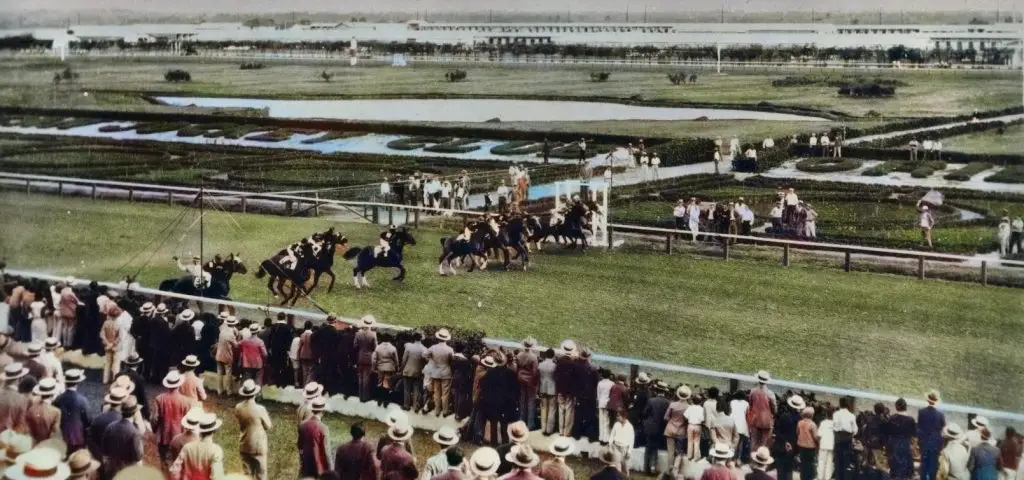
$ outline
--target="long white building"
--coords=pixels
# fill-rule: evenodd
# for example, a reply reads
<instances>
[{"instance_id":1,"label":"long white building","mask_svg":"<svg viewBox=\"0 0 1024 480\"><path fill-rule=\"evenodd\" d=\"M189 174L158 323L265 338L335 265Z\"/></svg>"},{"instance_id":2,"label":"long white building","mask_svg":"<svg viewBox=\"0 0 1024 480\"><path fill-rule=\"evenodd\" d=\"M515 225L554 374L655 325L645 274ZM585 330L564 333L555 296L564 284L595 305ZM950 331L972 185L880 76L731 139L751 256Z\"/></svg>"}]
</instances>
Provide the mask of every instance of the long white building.
<instances>
[{"instance_id":1,"label":"long white building","mask_svg":"<svg viewBox=\"0 0 1024 480\"><path fill-rule=\"evenodd\" d=\"M964 25L885 25L688 23L684 24L592 23L432 23L424 21L412 21L405 23L349 23L298 25L288 28L262 27L252 28L232 23L107 25L71 26L74 37L83 40L125 40L131 43L140 39L209 42L240 42L274 41L286 43L368 41L391 42L429 42L441 44L581 44L615 46L724 46L737 45L847 47L886 48L897 45L927 50L936 49L981 51L994 48L1016 48L1024 35L1024 24ZM31 35L40 40L53 40L67 34L67 29L36 29L32 30L0 30L0 36Z\"/></svg>"}]
</instances>

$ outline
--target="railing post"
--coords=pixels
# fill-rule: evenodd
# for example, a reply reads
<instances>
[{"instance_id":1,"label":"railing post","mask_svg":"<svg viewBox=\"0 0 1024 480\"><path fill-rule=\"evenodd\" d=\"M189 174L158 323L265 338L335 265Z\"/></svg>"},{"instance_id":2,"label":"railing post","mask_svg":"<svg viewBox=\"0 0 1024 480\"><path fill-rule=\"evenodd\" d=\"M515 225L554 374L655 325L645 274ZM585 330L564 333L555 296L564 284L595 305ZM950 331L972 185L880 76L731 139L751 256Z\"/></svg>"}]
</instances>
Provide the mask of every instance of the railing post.
<instances>
[{"instance_id":1,"label":"railing post","mask_svg":"<svg viewBox=\"0 0 1024 480\"><path fill-rule=\"evenodd\" d=\"M63 195L63 182L59 182L57 183L58 189L58 196L62 197Z\"/></svg>"},{"instance_id":2,"label":"railing post","mask_svg":"<svg viewBox=\"0 0 1024 480\"><path fill-rule=\"evenodd\" d=\"M851 252L847 251L846 250L844 257L844 270L845 272L849 272L851 267Z\"/></svg>"},{"instance_id":3,"label":"railing post","mask_svg":"<svg viewBox=\"0 0 1024 480\"><path fill-rule=\"evenodd\" d=\"M639 374L639 366L631 363L630 368L629 380L631 384L638 376Z\"/></svg>"},{"instance_id":4,"label":"railing post","mask_svg":"<svg viewBox=\"0 0 1024 480\"><path fill-rule=\"evenodd\" d=\"M167 192L167 201L168 205L173 205L173 192L169 192L171 191Z\"/></svg>"},{"instance_id":5,"label":"railing post","mask_svg":"<svg viewBox=\"0 0 1024 480\"><path fill-rule=\"evenodd\" d=\"M785 267L789 267L790 265L790 244L786 243L785 245L784 243L783 258L783 266Z\"/></svg>"},{"instance_id":6,"label":"railing post","mask_svg":"<svg viewBox=\"0 0 1024 480\"><path fill-rule=\"evenodd\" d=\"M379 225L379 209L375 204L372 208L372 223L376 225Z\"/></svg>"},{"instance_id":7,"label":"railing post","mask_svg":"<svg viewBox=\"0 0 1024 480\"><path fill-rule=\"evenodd\" d=\"M134 197L134 189L130 188L129 188L127 193L128 195L128 201L131 202L133 201Z\"/></svg>"},{"instance_id":8,"label":"railing post","mask_svg":"<svg viewBox=\"0 0 1024 480\"><path fill-rule=\"evenodd\" d=\"M739 389L739 380L735 379L730 379L729 382L729 389L730 393L734 393L738 391Z\"/></svg>"},{"instance_id":9,"label":"railing post","mask_svg":"<svg viewBox=\"0 0 1024 480\"><path fill-rule=\"evenodd\" d=\"M97 187L94 183L91 187L91 199L93 199L93 200L97 199Z\"/></svg>"},{"instance_id":10,"label":"railing post","mask_svg":"<svg viewBox=\"0 0 1024 480\"><path fill-rule=\"evenodd\" d=\"M607 239L606 244L607 242L606 248L607 250L611 250L613 245L613 227L609 226L608 226L606 230L607 230Z\"/></svg>"},{"instance_id":11,"label":"railing post","mask_svg":"<svg viewBox=\"0 0 1024 480\"><path fill-rule=\"evenodd\" d=\"M672 242L673 238L673 234L667 234L666 237L666 242L665 253L668 254L672 254L673 243Z\"/></svg>"},{"instance_id":12,"label":"railing post","mask_svg":"<svg viewBox=\"0 0 1024 480\"><path fill-rule=\"evenodd\" d=\"M315 200L313 210L313 216L318 218L319 214L319 192L314 192L315 196Z\"/></svg>"},{"instance_id":13,"label":"railing post","mask_svg":"<svg viewBox=\"0 0 1024 480\"><path fill-rule=\"evenodd\" d=\"M723 259L727 261L729 260L729 243L727 239L723 243Z\"/></svg>"},{"instance_id":14,"label":"railing post","mask_svg":"<svg viewBox=\"0 0 1024 480\"><path fill-rule=\"evenodd\" d=\"M26 180L26 193L30 193L31 185L31 180Z\"/></svg>"},{"instance_id":15,"label":"railing post","mask_svg":"<svg viewBox=\"0 0 1024 480\"><path fill-rule=\"evenodd\" d=\"M286 214L291 216L293 209L293 204L291 200L286 200L285 205Z\"/></svg>"},{"instance_id":16,"label":"railing post","mask_svg":"<svg viewBox=\"0 0 1024 480\"><path fill-rule=\"evenodd\" d=\"M404 224L407 225L410 223L410 210L406 208L403 208L403 209L405 213L405 219Z\"/></svg>"},{"instance_id":17,"label":"railing post","mask_svg":"<svg viewBox=\"0 0 1024 480\"><path fill-rule=\"evenodd\" d=\"M419 226L420 212L419 208L414 211L414 228L418 228Z\"/></svg>"},{"instance_id":18,"label":"railing post","mask_svg":"<svg viewBox=\"0 0 1024 480\"><path fill-rule=\"evenodd\" d=\"M987 285L987 261L982 261L981 264L981 284L983 285Z\"/></svg>"},{"instance_id":19,"label":"railing post","mask_svg":"<svg viewBox=\"0 0 1024 480\"><path fill-rule=\"evenodd\" d=\"M243 196L243 197L240 198L240 205L241 213L246 213L247 207L247 198Z\"/></svg>"},{"instance_id":20,"label":"railing post","mask_svg":"<svg viewBox=\"0 0 1024 480\"><path fill-rule=\"evenodd\" d=\"M925 278L925 260L923 256L919 256L918 259L918 278L922 280Z\"/></svg>"}]
</instances>

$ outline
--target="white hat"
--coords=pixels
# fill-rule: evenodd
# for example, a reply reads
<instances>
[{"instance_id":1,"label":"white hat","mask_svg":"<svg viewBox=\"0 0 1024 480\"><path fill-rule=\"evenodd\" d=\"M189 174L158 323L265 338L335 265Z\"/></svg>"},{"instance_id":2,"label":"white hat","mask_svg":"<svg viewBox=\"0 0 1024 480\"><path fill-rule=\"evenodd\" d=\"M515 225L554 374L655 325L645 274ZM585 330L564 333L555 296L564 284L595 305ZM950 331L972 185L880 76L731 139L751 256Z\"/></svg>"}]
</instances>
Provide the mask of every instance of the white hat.
<instances>
[{"instance_id":1,"label":"white hat","mask_svg":"<svg viewBox=\"0 0 1024 480\"><path fill-rule=\"evenodd\" d=\"M192 368L197 368L200 364L197 355L188 355L182 360L181 365L185 367Z\"/></svg>"},{"instance_id":2,"label":"white hat","mask_svg":"<svg viewBox=\"0 0 1024 480\"><path fill-rule=\"evenodd\" d=\"M56 337L48 337L45 341L43 346L47 350L54 350L59 349L61 345L59 341Z\"/></svg>"},{"instance_id":3,"label":"white hat","mask_svg":"<svg viewBox=\"0 0 1024 480\"><path fill-rule=\"evenodd\" d=\"M85 379L85 374L83 370L76 368L65 370L64 374L65 378L65 383L68 385L74 385L83 382Z\"/></svg>"},{"instance_id":4,"label":"white hat","mask_svg":"<svg viewBox=\"0 0 1024 480\"><path fill-rule=\"evenodd\" d=\"M189 322L194 319L195 313L190 309L186 309L178 314L177 318L182 321Z\"/></svg>"},{"instance_id":5,"label":"white hat","mask_svg":"<svg viewBox=\"0 0 1024 480\"><path fill-rule=\"evenodd\" d=\"M729 444L722 442L716 442L714 446L709 453L709 456L720 459L731 459L735 456L735 452Z\"/></svg>"},{"instance_id":6,"label":"white hat","mask_svg":"<svg viewBox=\"0 0 1024 480\"><path fill-rule=\"evenodd\" d=\"M577 347L574 341L570 340L565 340L561 343L560 347L563 353L567 355L573 356L578 353Z\"/></svg>"},{"instance_id":7,"label":"white hat","mask_svg":"<svg viewBox=\"0 0 1024 480\"><path fill-rule=\"evenodd\" d=\"M396 441L405 441L411 438L413 434L413 428L407 424L397 424L389 427L387 433L389 438Z\"/></svg>"},{"instance_id":8,"label":"white hat","mask_svg":"<svg viewBox=\"0 0 1024 480\"><path fill-rule=\"evenodd\" d=\"M70 475L70 469L62 460L60 453L50 448L37 448L18 456L14 464L5 471L6 478L12 480L66 480Z\"/></svg>"},{"instance_id":9,"label":"white hat","mask_svg":"<svg viewBox=\"0 0 1024 480\"><path fill-rule=\"evenodd\" d=\"M51 398L56 396L58 387L57 380L51 377L47 377L40 380L35 386L32 391L33 394L44 398Z\"/></svg>"},{"instance_id":10,"label":"white hat","mask_svg":"<svg viewBox=\"0 0 1024 480\"><path fill-rule=\"evenodd\" d=\"M128 394L132 394L136 387L135 383L129 377L125 375L120 376L116 377L111 387L118 387L124 389Z\"/></svg>"},{"instance_id":11,"label":"white hat","mask_svg":"<svg viewBox=\"0 0 1024 480\"><path fill-rule=\"evenodd\" d=\"M104 397L104 403L114 405L118 405L122 404L129 395L128 391L123 388L114 386L110 389L108 393Z\"/></svg>"},{"instance_id":12,"label":"white hat","mask_svg":"<svg viewBox=\"0 0 1024 480\"><path fill-rule=\"evenodd\" d=\"M140 308L140 312L144 314L152 312L156 309L155 308L154 304L151 302L145 302Z\"/></svg>"},{"instance_id":13,"label":"white hat","mask_svg":"<svg viewBox=\"0 0 1024 480\"><path fill-rule=\"evenodd\" d=\"M21 363L17 362L13 362L6 365L2 374L0 374L0 380L5 381L10 381L19 379L29 373L29 369L23 367Z\"/></svg>"},{"instance_id":14,"label":"white hat","mask_svg":"<svg viewBox=\"0 0 1024 480\"><path fill-rule=\"evenodd\" d=\"M26 348L26 352L27 356L32 357L37 357L42 353L43 349L43 344L38 342L29 344Z\"/></svg>"},{"instance_id":15,"label":"white hat","mask_svg":"<svg viewBox=\"0 0 1024 480\"><path fill-rule=\"evenodd\" d=\"M449 426L444 426L432 435L434 442L444 446L450 446L458 444L460 438L455 429Z\"/></svg>"},{"instance_id":16,"label":"white hat","mask_svg":"<svg viewBox=\"0 0 1024 480\"><path fill-rule=\"evenodd\" d=\"M186 414L183 416L181 421L182 427L188 430L198 430L201 422L206 413L201 406L197 405L188 410Z\"/></svg>"},{"instance_id":17,"label":"white hat","mask_svg":"<svg viewBox=\"0 0 1024 480\"><path fill-rule=\"evenodd\" d=\"M641 385L645 385L651 382L651 379L649 375L645 372L640 372L637 376L634 382Z\"/></svg>"},{"instance_id":18,"label":"white hat","mask_svg":"<svg viewBox=\"0 0 1024 480\"><path fill-rule=\"evenodd\" d=\"M486 355L481 361L481 365L487 368L493 368L497 366L497 362L495 360L491 355Z\"/></svg>"},{"instance_id":19,"label":"white hat","mask_svg":"<svg viewBox=\"0 0 1024 480\"><path fill-rule=\"evenodd\" d=\"M539 463L539 457L533 452L532 448L525 444L520 444L512 447L509 453L505 455L505 460L522 468L532 468Z\"/></svg>"},{"instance_id":20,"label":"white hat","mask_svg":"<svg viewBox=\"0 0 1024 480\"><path fill-rule=\"evenodd\" d=\"M70 456L67 461L69 469L70 478L85 478L99 469L100 462L94 459L87 449L79 449Z\"/></svg>"},{"instance_id":21,"label":"white hat","mask_svg":"<svg viewBox=\"0 0 1024 480\"><path fill-rule=\"evenodd\" d=\"M476 450L470 458L468 467L470 472L477 477L487 477L494 476L497 472L501 465L501 459L497 451L489 447L481 447Z\"/></svg>"},{"instance_id":22,"label":"white hat","mask_svg":"<svg viewBox=\"0 0 1024 480\"><path fill-rule=\"evenodd\" d=\"M171 389L179 388L184 382L184 378L179 371L175 370L170 370L165 376L162 382L164 387Z\"/></svg>"},{"instance_id":23,"label":"white hat","mask_svg":"<svg viewBox=\"0 0 1024 480\"><path fill-rule=\"evenodd\" d=\"M160 314L166 314L168 311L168 307L163 303L159 303L156 307L155 313Z\"/></svg>"},{"instance_id":24,"label":"white hat","mask_svg":"<svg viewBox=\"0 0 1024 480\"><path fill-rule=\"evenodd\" d=\"M239 323L237 317L230 315L225 318L225 324L228 326L234 326L238 324Z\"/></svg>"},{"instance_id":25,"label":"white hat","mask_svg":"<svg viewBox=\"0 0 1024 480\"><path fill-rule=\"evenodd\" d=\"M435 336L438 340L446 342L451 340L451 335L449 331L444 328L440 328L435 334Z\"/></svg>"},{"instance_id":26,"label":"white hat","mask_svg":"<svg viewBox=\"0 0 1024 480\"><path fill-rule=\"evenodd\" d=\"M403 410L399 408L392 408L388 413L384 421L384 423L390 427L391 426L399 424L409 424L409 419L407 413Z\"/></svg>"},{"instance_id":27,"label":"white hat","mask_svg":"<svg viewBox=\"0 0 1024 480\"><path fill-rule=\"evenodd\" d=\"M774 460L770 453L770 450L765 446L760 446L756 451L751 454L751 459L753 463L765 466L772 464Z\"/></svg>"},{"instance_id":28,"label":"white hat","mask_svg":"<svg viewBox=\"0 0 1024 480\"><path fill-rule=\"evenodd\" d=\"M554 440L550 449L550 453L555 456L564 457L571 455L575 449L575 442L570 438L558 435Z\"/></svg>"},{"instance_id":29,"label":"white hat","mask_svg":"<svg viewBox=\"0 0 1024 480\"><path fill-rule=\"evenodd\" d=\"M305 385L303 392L305 399L312 399L321 396L323 392L323 385L316 382L310 382Z\"/></svg>"},{"instance_id":30,"label":"white hat","mask_svg":"<svg viewBox=\"0 0 1024 480\"><path fill-rule=\"evenodd\" d=\"M692 393L691 389L686 385L682 385L676 389L676 397L682 400L687 400L691 397Z\"/></svg>"},{"instance_id":31,"label":"white hat","mask_svg":"<svg viewBox=\"0 0 1024 480\"><path fill-rule=\"evenodd\" d=\"M9 429L0 433L0 443L7 447L0 451L0 460L4 460L9 464L13 464L19 456L30 451L33 447L33 438L27 434L21 434Z\"/></svg>"},{"instance_id":32,"label":"white hat","mask_svg":"<svg viewBox=\"0 0 1024 480\"><path fill-rule=\"evenodd\" d=\"M319 396L311 400L310 408L313 413L317 413L322 412L326 409L326 401L323 396Z\"/></svg>"},{"instance_id":33,"label":"white hat","mask_svg":"<svg viewBox=\"0 0 1024 480\"><path fill-rule=\"evenodd\" d=\"M769 371L761 370L756 373L756 378L759 383L766 384L771 381L771 377Z\"/></svg>"},{"instance_id":34,"label":"white hat","mask_svg":"<svg viewBox=\"0 0 1024 480\"><path fill-rule=\"evenodd\" d=\"M790 407L799 412L803 410L806 405L802 397L798 395L794 394L787 399L787 403Z\"/></svg>"},{"instance_id":35,"label":"white hat","mask_svg":"<svg viewBox=\"0 0 1024 480\"><path fill-rule=\"evenodd\" d=\"M507 430L508 435L513 443L525 443L529 437L529 428L524 421L517 421L508 425Z\"/></svg>"},{"instance_id":36,"label":"white hat","mask_svg":"<svg viewBox=\"0 0 1024 480\"><path fill-rule=\"evenodd\" d=\"M222 310L218 315L218 316L221 320L225 320L230 316L230 312L227 310Z\"/></svg>"},{"instance_id":37,"label":"white hat","mask_svg":"<svg viewBox=\"0 0 1024 480\"><path fill-rule=\"evenodd\" d=\"M375 316L371 315L364 315L360 320L360 324L362 328L369 328L374 326L376 322Z\"/></svg>"},{"instance_id":38,"label":"white hat","mask_svg":"<svg viewBox=\"0 0 1024 480\"><path fill-rule=\"evenodd\" d=\"M970 422L977 428L985 428L989 427L989 422L986 417L982 416L977 416Z\"/></svg>"},{"instance_id":39,"label":"white hat","mask_svg":"<svg viewBox=\"0 0 1024 480\"><path fill-rule=\"evenodd\" d=\"M255 381L251 379L246 379L243 383L241 387L238 392L240 396L245 397L253 397L260 393L261 387L257 385Z\"/></svg>"},{"instance_id":40,"label":"white hat","mask_svg":"<svg viewBox=\"0 0 1024 480\"><path fill-rule=\"evenodd\" d=\"M200 419L198 430L199 433L208 433L216 431L222 426L223 422L215 413L205 413Z\"/></svg>"},{"instance_id":41,"label":"white hat","mask_svg":"<svg viewBox=\"0 0 1024 480\"><path fill-rule=\"evenodd\" d=\"M962 428L958 424L954 422L950 422L943 428L942 432L942 436L946 438L953 439L958 439L962 437L963 433Z\"/></svg>"}]
</instances>

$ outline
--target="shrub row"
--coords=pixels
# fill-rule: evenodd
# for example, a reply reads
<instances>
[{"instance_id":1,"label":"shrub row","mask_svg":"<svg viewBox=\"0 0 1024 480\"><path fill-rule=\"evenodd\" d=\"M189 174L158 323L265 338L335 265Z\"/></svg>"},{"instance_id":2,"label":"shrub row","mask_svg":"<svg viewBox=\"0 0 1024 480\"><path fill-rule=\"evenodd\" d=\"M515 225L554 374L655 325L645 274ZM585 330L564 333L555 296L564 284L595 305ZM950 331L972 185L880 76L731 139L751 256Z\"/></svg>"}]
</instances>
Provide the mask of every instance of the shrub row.
<instances>
[{"instance_id":1,"label":"shrub row","mask_svg":"<svg viewBox=\"0 0 1024 480\"><path fill-rule=\"evenodd\" d=\"M134 130L139 134L150 134L176 131L190 126L190 123L180 122L145 122L140 124L135 125Z\"/></svg>"},{"instance_id":2,"label":"shrub row","mask_svg":"<svg viewBox=\"0 0 1024 480\"><path fill-rule=\"evenodd\" d=\"M954 163L987 162L996 165L1024 165L1024 155L1006 154L977 154L954 152L943 152L941 156L943 161ZM910 153L904 149L888 149L857 147L844 147L844 155L851 157L881 160L908 160ZM805 152L807 150L805 146L801 146L796 150Z\"/></svg>"},{"instance_id":3,"label":"shrub row","mask_svg":"<svg viewBox=\"0 0 1024 480\"><path fill-rule=\"evenodd\" d=\"M733 171L747 173L761 173L780 166L787 161L793 158L793 150L786 144L780 144L784 146L758 151L759 158L755 159L739 156L733 159L732 163Z\"/></svg>"},{"instance_id":4,"label":"shrub row","mask_svg":"<svg viewBox=\"0 0 1024 480\"><path fill-rule=\"evenodd\" d=\"M405 137L390 141L386 145L389 149L406 151L419 149L431 144L445 143L453 140L453 138L451 137L412 136L414 137Z\"/></svg>"},{"instance_id":5,"label":"shrub row","mask_svg":"<svg viewBox=\"0 0 1024 480\"><path fill-rule=\"evenodd\" d=\"M873 83L871 84L862 84L846 85L839 87L838 94L841 96L846 96L856 98L885 98L895 96L895 87L891 86L883 85Z\"/></svg>"},{"instance_id":6,"label":"shrub row","mask_svg":"<svg viewBox=\"0 0 1024 480\"><path fill-rule=\"evenodd\" d=\"M991 164L986 162L971 162L964 167L950 173L946 174L943 178L947 180L956 181L968 181L975 175L993 167Z\"/></svg>"},{"instance_id":7,"label":"shrub row","mask_svg":"<svg viewBox=\"0 0 1024 480\"><path fill-rule=\"evenodd\" d=\"M906 161L887 161L861 172L863 176L870 176L874 177L887 175L894 172L910 172L914 178L924 178L939 170L946 169L946 163L941 161L916 162ZM914 175L915 170L919 172L918 175L923 175L926 170L932 172L922 177Z\"/></svg>"},{"instance_id":8,"label":"shrub row","mask_svg":"<svg viewBox=\"0 0 1024 480\"><path fill-rule=\"evenodd\" d=\"M1014 166L1008 167L992 175L985 178L983 181L995 183L1006 183L1017 184L1024 183L1024 166L1018 165Z\"/></svg>"},{"instance_id":9,"label":"shrub row","mask_svg":"<svg viewBox=\"0 0 1024 480\"><path fill-rule=\"evenodd\" d=\"M276 129L271 131L246 137L245 139L248 140L263 142L281 142L289 139L296 133L289 129Z\"/></svg>"},{"instance_id":10,"label":"shrub row","mask_svg":"<svg viewBox=\"0 0 1024 480\"><path fill-rule=\"evenodd\" d=\"M254 62L246 62L240 65L240 70L257 70L264 69L265 67L264 63Z\"/></svg>"},{"instance_id":11,"label":"shrub row","mask_svg":"<svg viewBox=\"0 0 1024 480\"><path fill-rule=\"evenodd\" d=\"M846 129L846 138L851 138L923 128L952 123L968 121L975 117L979 119L991 118L1020 113L1024 113L1024 106L1017 106L999 110L980 112L975 115L969 114L944 117L925 117L863 128L854 128L850 127ZM835 128L830 132L833 137L837 134L842 133L842 128Z\"/></svg>"},{"instance_id":12,"label":"shrub row","mask_svg":"<svg viewBox=\"0 0 1024 480\"><path fill-rule=\"evenodd\" d=\"M716 147L712 139L704 138L687 138L668 142L653 148L658 152L662 162L661 166L672 166L693 164L711 161L713 157L713 153Z\"/></svg>"},{"instance_id":13,"label":"shrub row","mask_svg":"<svg viewBox=\"0 0 1024 480\"><path fill-rule=\"evenodd\" d=\"M454 139L447 142L431 145L424 148L424 151L439 153L451 153L458 154L471 152L480 149L479 140L470 138L462 138L460 139Z\"/></svg>"},{"instance_id":14,"label":"shrub row","mask_svg":"<svg viewBox=\"0 0 1024 480\"><path fill-rule=\"evenodd\" d=\"M812 173L823 173L838 172L854 170L861 167L863 163L861 160L850 158L810 158L799 161L796 165L796 168L801 171Z\"/></svg>"},{"instance_id":15,"label":"shrub row","mask_svg":"<svg viewBox=\"0 0 1024 480\"><path fill-rule=\"evenodd\" d=\"M182 70L171 70L166 73L164 77L166 81L171 82L190 82L192 78L189 72Z\"/></svg>"},{"instance_id":16,"label":"shrub row","mask_svg":"<svg viewBox=\"0 0 1024 480\"><path fill-rule=\"evenodd\" d=\"M884 148L891 147L907 147L911 140L920 140L926 138L944 138L966 134L975 133L1004 128L1011 125L1017 125L1024 124L1024 118L1010 122L996 121L970 123L932 131L911 133L878 140L865 144L866 146Z\"/></svg>"},{"instance_id":17,"label":"shrub row","mask_svg":"<svg viewBox=\"0 0 1024 480\"><path fill-rule=\"evenodd\" d=\"M542 151L543 147L543 142L539 143L531 140L521 140L508 142L498 145L490 149L490 153L496 155L517 155L537 153Z\"/></svg>"},{"instance_id":18,"label":"shrub row","mask_svg":"<svg viewBox=\"0 0 1024 480\"><path fill-rule=\"evenodd\" d=\"M310 144L316 144L336 140L364 136L366 133L361 132L331 131L328 131L326 134L311 138L304 139L301 143L309 145Z\"/></svg>"}]
</instances>

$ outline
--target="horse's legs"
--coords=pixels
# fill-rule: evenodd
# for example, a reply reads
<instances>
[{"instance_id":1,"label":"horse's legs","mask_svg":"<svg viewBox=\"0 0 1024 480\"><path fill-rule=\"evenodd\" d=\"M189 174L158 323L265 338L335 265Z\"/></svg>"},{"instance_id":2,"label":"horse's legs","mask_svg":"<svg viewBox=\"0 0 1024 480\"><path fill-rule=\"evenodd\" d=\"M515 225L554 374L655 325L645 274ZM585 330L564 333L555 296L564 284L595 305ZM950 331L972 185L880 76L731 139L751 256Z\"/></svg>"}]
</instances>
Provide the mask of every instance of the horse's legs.
<instances>
[{"instance_id":1,"label":"horse's legs","mask_svg":"<svg viewBox=\"0 0 1024 480\"><path fill-rule=\"evenodd\" d=\"M365 272L361 272L359 275L360 281L363 287L364 287L370 288L370 284L367 279L366 281Z\"/></svg>"},{"instance_id":2,"label":"horse's legs","mask_svg":"<svg viewBox=\"0 0 1024 480\"><path fill-rule=\"evenodd\" d=\"M585 250L589 247L588 246L585 234L580 237L580 239L582 243L582 251L587 251Z\"/></svg>"},{"instance_id":3,"label":"horse's legs","mask_svg":"<svg viewBox=\"0 0 1024 480\"><path fill-rule=\"evenodd\" d=\"M353 278L354 286L358 289L362 288L360 283L359 278L360 273L358 267L354 268L353 269Z\"/></svg>"},{"instance_id":4,"label":"horse's legs","mask_svg":"<svg viewBox=\"0 0 1024 480\"><path fill-rule=\"evenodd\" d=\"M267 283L267 287L270 292L276 297L278 296L278 292L279 291L275 290L274 284L274 280L277 278L275 276L271 275L268 279Z\"/></svg>"},{"instance_id":5,"label":"horse's legs","mask_svg":"<svg viewBox=\"0 0 1024 480\"><path fill-rule=\"evenodd\" d=\"M320 278L324 272L320 271L315 271L313 275L313 282L309 289L309 291L314 291L317 287L319 283Z\"/></svg>"},{"instance_id":6,"label":"horse's legs","mask_svg":"<svg viewBox=\"0 0 1024 480\"><path fill-rule=\"evenodd\" d=\"M510 264L510 260L508 251L507 247L503 246L501 249L501 251L503 259L503 263L505 270L507 270Z\"/></svg>"},{"instance_id":7,"label":"horse's legs","mask_svg":"<svg viewBox=\"0 0 1024 480\"><path fill-rule=\"evenodd\" d=\"M322 273L326 273L330 278L330 283L327 290L328 293L331 293L336 280L336 277L332 269L328 269Z\"/></svg>"},{"instance_id":8,"label":"horse's legs","mask_svg":"<svg viewBox=\"0 0 1024 480\"><path fill-rule=\"evenodd\" d=\"M446 260L452 255L448 252L442 252L439 258L438 263L439 274L445 277L446 273L444 268Z\"/></svg>"},{"instance_id":9,"label":"horse's legs","mask_svg":"<svg viewBox=\"0 0 1024 480\"><path fill-rule=\"evenodd\" d=\"M395 268L399 269L399 272L397 276L393 277L392 281L404 281L404 279L406 274L406 270L404 266L400 264L399 264L394 267Z\"/></svg>"}]
</instances>

